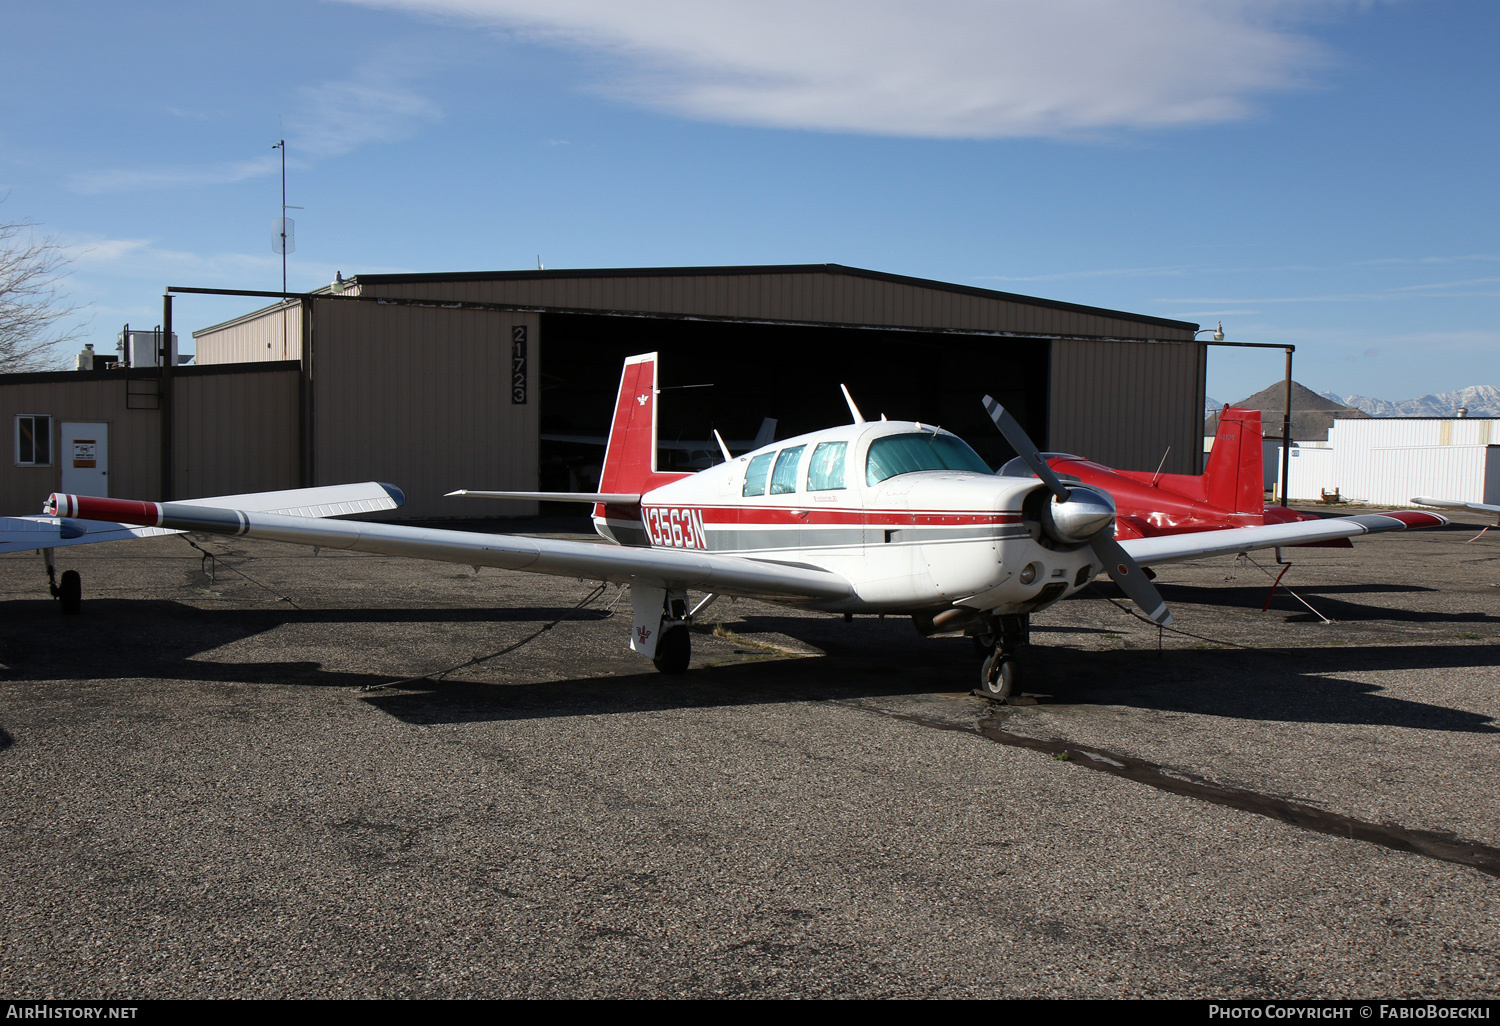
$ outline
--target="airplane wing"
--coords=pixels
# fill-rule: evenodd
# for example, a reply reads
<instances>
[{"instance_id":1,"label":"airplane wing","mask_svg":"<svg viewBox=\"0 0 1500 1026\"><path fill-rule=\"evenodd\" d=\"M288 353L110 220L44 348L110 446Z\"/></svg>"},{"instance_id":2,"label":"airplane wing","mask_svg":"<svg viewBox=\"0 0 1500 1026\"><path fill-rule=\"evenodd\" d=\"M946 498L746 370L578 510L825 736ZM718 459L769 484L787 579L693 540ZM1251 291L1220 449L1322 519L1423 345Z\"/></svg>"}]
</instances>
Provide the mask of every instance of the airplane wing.
<instances>
[{"instance_id":1,"label":"airplane wing","mask_svg":"<svg viewBox=\"0 0 1500 1026\"><path fill-rule=\"evenodd\" d=\"M1296 545L1379 532L1438 526L1448 523L1448 519L1438 514L1419 511L1397 511L1392 513L1364 514L1300 522L1133 539L1119 543L1139 564L1151 565L1216 555L1235 554L1260 549Z\"/></svg>"},{"instance_id":2,"label":"airplane wing","mask_svg":"<svg viewBox=\"0 0 1500 1026\"><path fill-rule=\"evenodd\" d=\"M404 495L393 486L370 482L364 483L214 497L181 501L182 506L215 507L224 505L297 517L326 517L396 509L404 503ZM183 530L159 526L72 518L68 516L37 516L0 517L0 553L177 534Z\"/></svg>"},{"instance_id":3,"label":"airplane wing","mask_svg":"<svg viewBox=\"0 0 1500 1026\"><path fill-rule=\"evenodd\" d=\"M627 547L608 544L477 533L365 522L311 520L279 513L204 506L205 501L160 503L55 494L48 503L67 516L186 531L196 531L500 568L584 579L679 589L689 588L736 596L815 600L841 598L853 593L848 581L839 575L809 565L718 554L693 550Z\"/></svg>"},{"instance_id":4,"label":"airplane wing","mask_svg":"<svg viewBox=\"0 0 1500 1026\"><path fill-rule=\"evenodd\" d=\"M1410 500L1416 504L1441 508L1470 510L1500 517L1500 505L1467 502L1463 501L1429 497L1415 497Z\"/></svg>"},{"instance_id":5,"label":"airplane wing","mask_svg":"<svg viewBox=\"0 0 1500 1026\"><path fill-rule=\"evenodd\" d=\"M456 497L502 499L522 501L545 501L586 503L590 504L635 505L639 504L642 497L640 493L612 493L501 491L488 491L461 489L449 493L445 493L445 497Z\"/></svg>"}]
</instances>

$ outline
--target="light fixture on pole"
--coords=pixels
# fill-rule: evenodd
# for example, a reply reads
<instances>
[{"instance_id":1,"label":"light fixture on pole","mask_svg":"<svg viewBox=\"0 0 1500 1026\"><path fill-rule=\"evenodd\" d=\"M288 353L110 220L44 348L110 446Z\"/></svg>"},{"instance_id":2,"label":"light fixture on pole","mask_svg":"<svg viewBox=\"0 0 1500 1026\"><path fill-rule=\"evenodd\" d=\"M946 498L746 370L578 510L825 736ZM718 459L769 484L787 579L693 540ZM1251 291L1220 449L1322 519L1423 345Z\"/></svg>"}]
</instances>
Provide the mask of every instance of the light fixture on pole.
<instances>
[{"instance_id":1,"label":"light fixture on pole","mask_svg":"<svg viewBox=\"0 0 1500 1026\"><path fill-rule=\"evenodd\" d=\"M1209 331L1214 331L1213 340L1219 342L1224 341L1225 335L1223 330L1222 321L1217 324L1216 329L1199 329L1195 334L1195 341L1197 335Z\"/></svg>"}]
</instances>

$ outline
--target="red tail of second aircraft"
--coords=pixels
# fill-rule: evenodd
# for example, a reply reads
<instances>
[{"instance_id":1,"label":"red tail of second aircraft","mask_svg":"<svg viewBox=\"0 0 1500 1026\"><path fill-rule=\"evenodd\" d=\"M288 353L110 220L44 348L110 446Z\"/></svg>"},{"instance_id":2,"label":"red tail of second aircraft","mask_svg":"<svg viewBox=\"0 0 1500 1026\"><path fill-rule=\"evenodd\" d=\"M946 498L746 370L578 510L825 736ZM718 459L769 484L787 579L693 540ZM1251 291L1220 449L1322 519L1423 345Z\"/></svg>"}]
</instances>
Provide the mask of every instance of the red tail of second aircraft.
<instances>
[{"instance_id":1,"label":"red tail of second aircraft","mask_svg":"<svg viewBox=\"0 0 1500 1026\"><path fill-rule=\"evenodd\" d=\"M1203 475L1204 498L1214 506L1238 513L1260 513L1264 510L1263 440L1260 410L1225 408L1220 416L1216 435Z\"/></svg>"}]
</instances>

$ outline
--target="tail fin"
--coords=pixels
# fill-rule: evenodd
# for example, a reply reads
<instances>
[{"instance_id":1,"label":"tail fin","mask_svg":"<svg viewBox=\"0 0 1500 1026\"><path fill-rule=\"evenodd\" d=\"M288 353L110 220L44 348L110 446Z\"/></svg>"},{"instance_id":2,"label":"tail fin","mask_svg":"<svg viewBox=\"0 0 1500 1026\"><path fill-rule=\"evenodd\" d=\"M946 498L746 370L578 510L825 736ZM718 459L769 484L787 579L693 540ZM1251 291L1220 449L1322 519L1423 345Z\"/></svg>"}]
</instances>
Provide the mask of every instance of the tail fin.
<instances>
[{"instance_id":1,"label":"tail fin","mask_svg":"<svg viewBox=\"0 0 1500 1026\"><path fill-rule=\"evenodd\" d=\"M629 357L625 360L602 468L599 491L605 493L641 493L647 491L656 470L657 435L656 412L657 390L657 353Z\"/></svg>"},{"instance_id":2,"label":"tail fin","mask_svg":"<svg viewBox=\"0 0 1500 1026\"><path fill-rule=\"evenodd\" d=\"M1213 505L1236 512L1261 513L1264 509L1264 490L1261 411L1226 407L1220 416L1217 431L1204 473L1205 498Z\"/></svg>"}]
</instances>

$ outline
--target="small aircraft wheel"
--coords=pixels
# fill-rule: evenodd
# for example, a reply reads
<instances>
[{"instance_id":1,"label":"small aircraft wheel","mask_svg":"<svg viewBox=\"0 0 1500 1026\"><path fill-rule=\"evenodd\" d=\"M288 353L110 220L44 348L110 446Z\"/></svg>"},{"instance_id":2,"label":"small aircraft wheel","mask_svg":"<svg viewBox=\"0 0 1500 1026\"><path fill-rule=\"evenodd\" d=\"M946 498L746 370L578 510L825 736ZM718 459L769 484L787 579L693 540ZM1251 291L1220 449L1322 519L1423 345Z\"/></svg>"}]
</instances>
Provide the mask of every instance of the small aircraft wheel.
<instances>
[{"instance_id":1,"label":"small aircraft wheel","mask_svg":"<svg viewBox=\"0 0 1500 1026\"><path fill-rule=\"evenodd\" d=\"M61 613L65 615L75 615L81 612L81 579L79 573L73 570L68 570L61 575L58 593Z\"/></svg>"},{"instance_id":2,"label":"small aircraft wheel","mask_svg":"<svg viewBox=\"0 0 1500 1026\"><path fill-rule=\"evenodd\" d=\"M981 668L979 693L985 697L998 701L1003 701L1010 697L1019 682L1020 676L1019 665L1013 655L996 650L986 658Z\"/></svg>"},{"instance_id":3,"label":"small aircraft wheel","mask_svg":"<svg viewBox=\"0 0 1500 1026\"><path fill-rule=\"evenodd\" d=\"M687 627L675 627L668 630L659 640L653 662L657 670L666 674L683 674L688 668L691 656L691 634Z\"/></svg>"}]
</instances>

